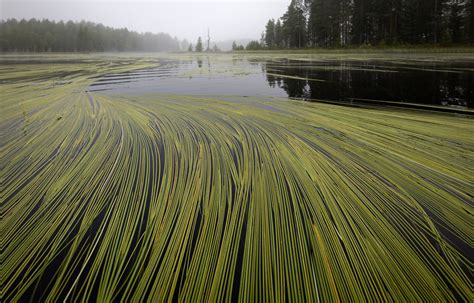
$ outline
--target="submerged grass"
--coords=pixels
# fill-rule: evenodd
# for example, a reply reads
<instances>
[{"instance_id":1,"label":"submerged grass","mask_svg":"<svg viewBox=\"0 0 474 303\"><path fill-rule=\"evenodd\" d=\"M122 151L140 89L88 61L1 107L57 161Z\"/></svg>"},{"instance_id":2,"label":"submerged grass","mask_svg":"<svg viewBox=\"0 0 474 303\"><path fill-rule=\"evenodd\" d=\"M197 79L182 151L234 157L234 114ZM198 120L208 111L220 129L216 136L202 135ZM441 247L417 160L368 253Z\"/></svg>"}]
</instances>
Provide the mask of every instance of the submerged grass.
<instances>
[{"instance_id":1,"label":"submerged grass","mask_svg":"<svg viewBox=\"0 0 474 303\"><path fill-rule=\"evenodd\" d=\"M33 300L168 301L174 299L185 301L219 300L338 301L398 300L407 301L472 301L472 219L474 141L472 119L428 112L340 107L332 105L300 102L277 98L205 97L166 95L119 96L86 92L92 76L144 67L152 63L133 60L117 64L113 59L107 67L92 61L81 67L85 72L71 74L66 84L57 86L56 70L76 70L78 66L19 66L0 79L16 79L1 84L0 148L2 191L2 301Z\"/></svg>"}]
</instances>

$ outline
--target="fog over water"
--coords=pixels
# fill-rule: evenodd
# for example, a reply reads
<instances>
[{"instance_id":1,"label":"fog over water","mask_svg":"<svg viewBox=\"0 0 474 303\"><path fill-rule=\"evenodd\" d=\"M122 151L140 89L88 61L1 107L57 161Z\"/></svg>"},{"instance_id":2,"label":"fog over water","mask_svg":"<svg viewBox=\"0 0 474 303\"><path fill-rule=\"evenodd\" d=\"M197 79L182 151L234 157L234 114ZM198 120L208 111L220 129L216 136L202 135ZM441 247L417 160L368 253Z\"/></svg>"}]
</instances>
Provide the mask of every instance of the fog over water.
<instances>
[{"instance_id":1,"label":"fog over water","mask_svg":"<svg viewBox=\"0 0 474 303\"><path fill-rule=\"evenodd\" d=\"M56 20L90 21L114 27L126 27L131 30L142 32L166 32L181 39L186 39L194 43L198 36L207 37L207 29L210 29L211 40L215 42L234 39L259 39L268 19L280 17L285 11L290 1L286 0L241 0L237 1L227 0L213 1L191 0L165 1L156 0L126 1L103 0L93 1L64 0L60 1L38 0L1 0L0 15L1 19L15 18L19 19L23 18L28 19L32 18L41 19L45 18Z\"/></svg>"}]
</instances>

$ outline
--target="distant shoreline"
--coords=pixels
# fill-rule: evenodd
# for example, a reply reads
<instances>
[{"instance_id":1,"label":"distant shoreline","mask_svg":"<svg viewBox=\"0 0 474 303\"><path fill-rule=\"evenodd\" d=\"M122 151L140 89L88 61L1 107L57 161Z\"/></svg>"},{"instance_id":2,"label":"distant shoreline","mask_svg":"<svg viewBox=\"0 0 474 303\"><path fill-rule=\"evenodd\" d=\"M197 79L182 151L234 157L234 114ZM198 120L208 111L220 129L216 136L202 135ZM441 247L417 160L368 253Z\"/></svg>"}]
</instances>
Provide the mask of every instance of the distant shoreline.
<instances>
[{"instance_id":1,"label":"distant shoreline","mask_svg":"<svg viewBox=\"0 0 474 303\"><path fill-rule=\"evenodd\" d=\"M359 47L337 48L301 48L297 49L293 48L285 49L273 49L251 50L210 52L168 51L159 52L147 51L124 51L84 52L9 52L0 52L0 55L20 55L43 54L53 54L57 55L64 54L85 55L94 54L142 54L169 53L209 54L272 54L270 53L283 54L293 53L300 54L339 54L370 53L467 53L471 53L474 60L474 45L462 46L444 46L440 47L426 46L414 46L412 45L407 47Z\"/></svg>"},{"instance_id":2,"label":"distant shoreline","mask_svg":"<svg viewBox=\"0 0 474 303\"><path fill-rule=\"evenodd\" d=\"M472 53L474 60L474 45L458 46L442 46L438 47L430 46L415 46L411 45L406 47L359 47L337 48L320 48L278 49L249 50L237 51L229 51L229 53L300 53L408 53L412 52L421 53Z\"/></svg>"}]
</instances>

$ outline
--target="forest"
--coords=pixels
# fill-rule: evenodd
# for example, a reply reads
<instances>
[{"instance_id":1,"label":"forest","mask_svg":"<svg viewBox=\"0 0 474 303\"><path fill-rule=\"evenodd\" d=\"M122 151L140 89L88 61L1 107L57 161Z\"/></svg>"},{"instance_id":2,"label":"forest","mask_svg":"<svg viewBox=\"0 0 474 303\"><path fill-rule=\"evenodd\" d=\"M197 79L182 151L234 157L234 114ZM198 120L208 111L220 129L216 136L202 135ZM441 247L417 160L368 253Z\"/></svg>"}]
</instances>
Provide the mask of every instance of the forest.
<instances>
[{"instance_id":1,"label":"forest","mask_svg":"<svg viewBox=\"0 0 474 303\"><path fill-rule=\"evenodd\" d=\"M430 44L438 45L467 44L474 42L474 6L472 0L307 0L292 0L285 14L277 20L270 19L267 24L260 43L265 47L274 49L281 48L327 47L399 45Z\"/></svg>"},{"instance_id":2,"label":"forest","mask_svg":"<svg viewBox=\"0 0 474 303\"><path fill-rule=\"evenodd\" d=\"M19 21L14 19L0 21L0 50L4 52L82 52L96 51L98 52L107 51L176 51L180 50L180 41L165 33L151 34L153 33L138 33L124 28L120 29L116 29L100 24L89 22L74 22L70 21L66 22L61 21L57 22L45 19L41 20L32 19Z\"/></svg>"},{"instance_id":3,"label":"forest","mask_svg":"<svg viewBox=\"0 0 474 303\"><path fill-rule=\"evenodd\" d=\"M358 46L440 45L466 45L474 43L474 0L292 0L283 16L277 20L269 19L260 40L252 40L246 47L234 44L232 50L249 50L295 48L313 48L317 47L330 48ZM187 42L182 42L166 33L140 33L123 28L118 29L90 22L57 21L31 19L27 20L0 20L0 51L7 52L72 52L135 51L151 52L184 50L188 48Z\"/></svg>"}]
</instances>

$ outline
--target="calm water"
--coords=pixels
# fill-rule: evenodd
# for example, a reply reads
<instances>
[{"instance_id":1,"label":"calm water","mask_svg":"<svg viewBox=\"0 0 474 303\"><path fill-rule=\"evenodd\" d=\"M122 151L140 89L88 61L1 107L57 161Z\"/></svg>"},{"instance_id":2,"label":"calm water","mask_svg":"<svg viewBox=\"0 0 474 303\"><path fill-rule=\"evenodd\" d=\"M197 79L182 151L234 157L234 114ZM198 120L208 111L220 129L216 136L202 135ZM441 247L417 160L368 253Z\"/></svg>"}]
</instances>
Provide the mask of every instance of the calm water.
<instances>
[{"instance_id":1,"label":"calm water","mask_svg":"<svg viewBox=\"0 0 474 303\"><path fill-rule=\"evenodd\" d=\"M474 62L459 62L351 61L338 60L320 61L276 60L271 61L239 59L231 60L213 60L203 56L185 61L163 61L159 68L119 74L112 74L100 79L91 86L90 90L117 93L135 94L152 93L205 95L272 96L339 101L354 101L375 100L474 108Z\"/></svg>"}]
</instances>

